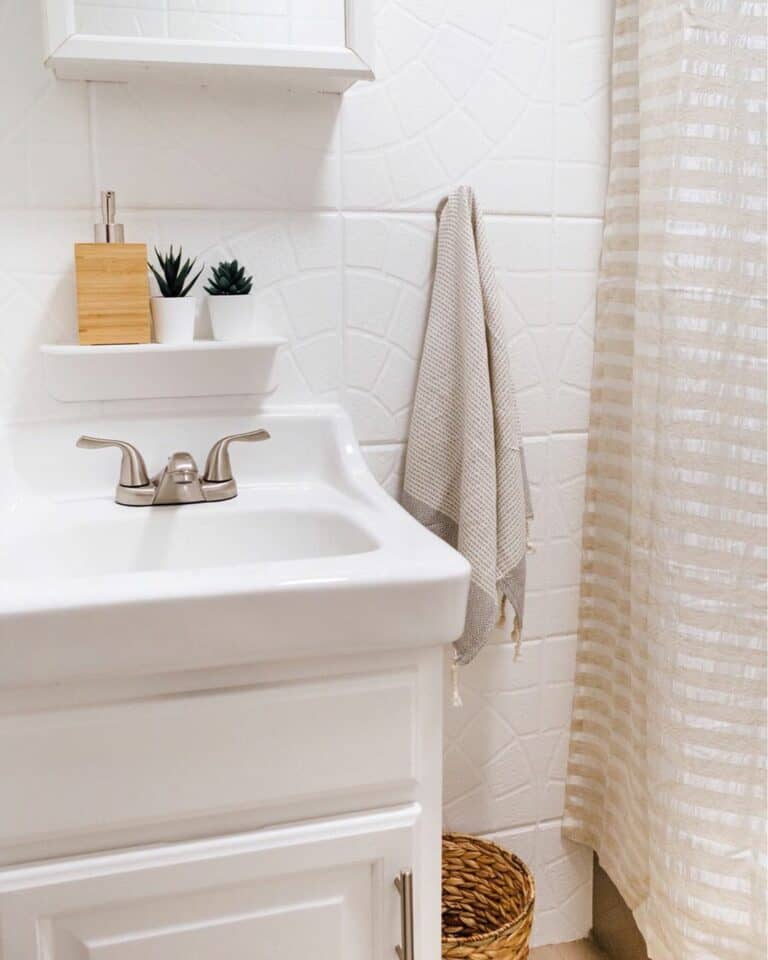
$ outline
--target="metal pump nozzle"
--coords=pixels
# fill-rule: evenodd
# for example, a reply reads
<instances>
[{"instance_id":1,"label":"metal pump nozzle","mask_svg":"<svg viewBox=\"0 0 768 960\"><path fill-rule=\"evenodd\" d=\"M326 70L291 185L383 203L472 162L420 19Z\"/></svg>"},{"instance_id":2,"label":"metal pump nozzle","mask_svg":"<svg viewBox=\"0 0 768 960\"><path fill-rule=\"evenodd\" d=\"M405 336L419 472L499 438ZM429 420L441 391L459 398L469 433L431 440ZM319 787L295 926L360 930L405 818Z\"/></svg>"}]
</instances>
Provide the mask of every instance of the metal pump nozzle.
<instances>
[{"instance_id":1,"label":"metal pump nozzle","mask_svg":"<svg viewBox=\"0 0 768 960\"><path fill-rule=\"evenodd\" d=\"M94 225L94 237L96 243L124 243L124 224L115 223L116 205L116 195L114 191L101 191L101 206L103 222Z\"/></svg>"}]
</instances>

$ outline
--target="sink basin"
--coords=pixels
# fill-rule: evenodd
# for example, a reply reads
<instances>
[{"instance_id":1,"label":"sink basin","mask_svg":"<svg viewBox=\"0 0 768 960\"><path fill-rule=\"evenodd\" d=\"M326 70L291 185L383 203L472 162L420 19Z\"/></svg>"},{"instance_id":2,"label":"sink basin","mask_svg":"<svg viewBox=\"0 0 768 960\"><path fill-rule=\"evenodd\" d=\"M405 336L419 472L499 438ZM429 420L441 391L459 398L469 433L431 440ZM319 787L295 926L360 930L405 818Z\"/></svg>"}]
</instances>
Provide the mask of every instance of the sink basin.
<instances>
[{"instance_id":1,"label":"sink basin","mask_svg":"<svg viewBox=\"0 0 768 960\"><path fill-rule=\"evenodd\" d=\"M0 580L18 580L92 578L147 571L183 571L358 554L378 548L375 538L339 511L292 507L262 491L241 487L239 510L231 501L182 507L114 510L109 500L64 505L36 516L7 538L8 547L0 561Z\"/></svg>"},{"instance_id":2,"label":"sink basin","mask_svg":"<svg viewBox=\"0 0 768 960\"><path fill-rule=\"evenodd\" d=\"M0 434L0 462L8 463L0 512L0 684L60 682L65 679L230 665L311 655L451 643L462 632L469 576L467 561L411 518L382 490L368 470L345 414L335 406L207 416L94 419L10 427ZM80 433L124 438L137 444L153 470L175 449L189 449L200 457L219 436L256 427L266 427L273 437L268 443L239 445L232 455L240 496L227 502L144 508L121 507L112 501L120 457L116 451L85 454L73 445Z\"/></svg>"}]
</instances>

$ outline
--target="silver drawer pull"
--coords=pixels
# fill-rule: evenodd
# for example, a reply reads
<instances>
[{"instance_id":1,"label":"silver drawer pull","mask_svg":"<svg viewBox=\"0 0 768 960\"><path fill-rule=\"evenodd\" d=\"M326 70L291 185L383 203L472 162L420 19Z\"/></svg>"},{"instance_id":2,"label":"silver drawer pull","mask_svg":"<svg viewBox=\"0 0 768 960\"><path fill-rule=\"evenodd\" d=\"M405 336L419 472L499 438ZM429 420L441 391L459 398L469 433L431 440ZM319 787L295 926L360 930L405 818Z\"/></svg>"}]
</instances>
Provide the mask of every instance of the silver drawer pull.
<instances>
[{"instance_id":1,"label":"silver drawer pull","mask_svg":"<svg viewBox=\"0 0 768 960\"><path fill-rule=\"evenodd\" d=\"M413 890L413 876L412 871L404 871L393 881L400 895L401 905L401 945L394 948L399 960L415 960L414 945L414 913Z\"/></svg>"}]
</instances>

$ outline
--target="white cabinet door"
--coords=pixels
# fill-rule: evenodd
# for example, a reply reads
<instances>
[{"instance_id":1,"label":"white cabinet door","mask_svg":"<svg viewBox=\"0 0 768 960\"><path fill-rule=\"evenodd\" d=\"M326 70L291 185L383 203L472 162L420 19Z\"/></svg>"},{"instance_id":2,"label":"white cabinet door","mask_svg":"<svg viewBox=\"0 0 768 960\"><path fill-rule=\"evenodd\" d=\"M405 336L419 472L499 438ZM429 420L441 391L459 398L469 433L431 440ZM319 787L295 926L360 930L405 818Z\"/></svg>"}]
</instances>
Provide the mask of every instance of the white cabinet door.
<instances>
[{"instance_id":1,"label":"white cabinet door","mask_svg":"<svg viewBox=\"0 0 768 960\"><path fill-rule=\"evenodd\" d=\"M339 960L393 960L400 930L400 900L392 881L397 874L412 867L419 809L416 804L393 810L221 838L0 871L0 956L5 960Z\"/></svg>"}]
</instances>

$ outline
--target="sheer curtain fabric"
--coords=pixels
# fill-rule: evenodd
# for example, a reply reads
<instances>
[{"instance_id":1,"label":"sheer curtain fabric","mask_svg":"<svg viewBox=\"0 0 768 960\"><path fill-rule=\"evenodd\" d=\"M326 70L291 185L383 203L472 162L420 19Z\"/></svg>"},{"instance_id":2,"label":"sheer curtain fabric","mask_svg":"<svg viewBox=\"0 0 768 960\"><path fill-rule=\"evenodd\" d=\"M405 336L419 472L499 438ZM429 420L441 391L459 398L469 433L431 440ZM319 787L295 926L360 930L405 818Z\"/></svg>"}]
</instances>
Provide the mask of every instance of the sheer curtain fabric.
<instances>
[{"instance_id":1,"label":"sheer curtain fabric","mask_svg":"<svg viewBox=\"0 0 768 960\"><path fill-rule=\"evenodd\" d=\"M764 960L766 953L765 843L766 839L766 178L766 3L732 0L618 0L614 34L612 152L600 280L590 429L577 674L566 797L566 833L593 847L635 914L653 960Z\"/></svg>"}]
</instances>

